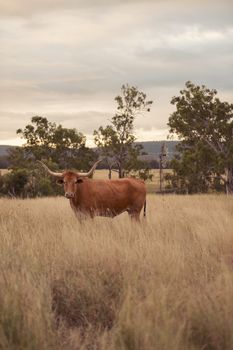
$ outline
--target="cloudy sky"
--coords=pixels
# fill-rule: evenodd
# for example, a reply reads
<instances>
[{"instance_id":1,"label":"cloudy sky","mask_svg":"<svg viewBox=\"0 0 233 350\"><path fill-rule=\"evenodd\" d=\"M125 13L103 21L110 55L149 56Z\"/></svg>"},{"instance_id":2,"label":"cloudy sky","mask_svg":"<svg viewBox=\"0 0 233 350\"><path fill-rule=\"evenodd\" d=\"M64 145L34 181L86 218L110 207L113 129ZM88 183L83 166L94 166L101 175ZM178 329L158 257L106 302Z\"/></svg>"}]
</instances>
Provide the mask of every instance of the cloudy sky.
<instances>
[{"instance_id":1,"label":"cloudy sky","mask_svg":"<svg viewBox=\"0 0 233 350\"><path fill-rule=\"evenodd\" d=\"M15 134L16 129L25 126L33 115L42 115L66 127L75 127L87 136L89 146L92 142L92 131L102 125L106 125L116 109L114 97L119 94L121 85L125 83L136 86L147 94L148 98L155 102L150 113L137 119L136 132L139 140L158 140L165 139L167 135L167 120L174 107L170 105L171 98L179 93L186 81L190 80L197 84L204 84L211 88L216 88L221 99L233 102L233 21L233 2L229 0L147 0L0 0L0 144L18 144L22 142Z\"/></svg>"}]
</instances>

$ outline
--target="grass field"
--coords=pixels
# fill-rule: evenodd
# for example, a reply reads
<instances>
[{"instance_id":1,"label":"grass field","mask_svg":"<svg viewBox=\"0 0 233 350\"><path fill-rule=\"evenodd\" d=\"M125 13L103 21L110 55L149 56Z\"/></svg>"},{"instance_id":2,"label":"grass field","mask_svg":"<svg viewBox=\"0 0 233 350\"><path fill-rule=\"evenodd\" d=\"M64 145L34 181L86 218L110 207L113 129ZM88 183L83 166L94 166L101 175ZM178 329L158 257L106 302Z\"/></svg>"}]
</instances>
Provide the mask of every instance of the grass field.
<instances>
[{"instance_id":1,"label":"grass field","mask_svg":"<svg viewBox=\"0 0 233 350\"><path fill-rule=\"evenodd\" d=\"M148 218L140 224L132 223L125 214L114 219L97 218L92 221L88 220L81 225L74 216L66 199L60 198L17 200L0 199L0 253L1 259L0 270L0 349L24 350L71 350L75 349L90 350L192 350L203 349L214 350L233 349L233 198L222 196L154 196L150 195L148 199Z\"/></svg>"}]
</instances>

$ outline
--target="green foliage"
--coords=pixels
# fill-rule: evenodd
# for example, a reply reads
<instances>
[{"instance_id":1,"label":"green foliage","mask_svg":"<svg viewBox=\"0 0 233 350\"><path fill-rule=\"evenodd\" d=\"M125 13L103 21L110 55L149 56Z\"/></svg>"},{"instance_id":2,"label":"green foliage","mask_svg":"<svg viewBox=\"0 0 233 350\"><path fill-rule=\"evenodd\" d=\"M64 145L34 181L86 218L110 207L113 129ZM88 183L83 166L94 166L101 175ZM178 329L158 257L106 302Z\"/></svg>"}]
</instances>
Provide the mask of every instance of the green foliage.
<instances>
[{"instance_id":1,"label":"green foliage","mask_svg":"<svg viewBox=\"0 0 233 350\"><path fill-rule=\"evenodd\" d=\"M168 124L169 125L171 134L177 134L181 141L177 148L180 153L180 158L173 161L172 165L176 172L177 179L185 186L189 192L206 192L214 187L221 188L220 177L225 184L228 192L233 192L233 105L226 102L222 102L216 96L218 91L209 89L204 86L196 86L190 82L186 82L186 89L180 91L180 96L172 98L171 103L176 106L176 111L170 116Z\"/></svg>"},{"instance_id":2,"label":"green foliage","mask_svg":"<svg viewBox=\"0 0 233 350\"><path fill-rule=\"evenodd\" d=\"M180 157L175 158L171 162L171 166L175 171L175 176L177 183L177 187L190 193L202 192L205 193L209 191L214 189L214 187L217 183L217 178L220 182L220 176L217 172L217 163L215 155L206 145L199 141L193 148L185 148L182 143L178 148L180 151ZM213 182L214 178L216 180Z\"/></svg>"},{"instance_id":3,"label":"green foliage","mask_svg":"<svg viewBox=\"0 0 233 350\"><path fill-rule=\"evenodd\" d=\"M41 159L46 160L47 165L56 171L61 168L78 169L82 171L87 171L92 163L96 160L97 156L95 152L85 146L86 137L75 129L68 129L50 122L44 117L36 116L31 119L31 124L26 125L24 129L16 130L18 134L27 141L23 147L14 147L9 150L8 160L10 164L11 171L6 175L1 177L1 182L0 193L18 197L53 196L63 193L61 188L55 185L55 181L49 177L45 176L45 172L37 167L35 161Z\"/></svg>"},{"instance_id":4,"label":"green foliage","mask_svg":"<svg viewBox=\"0 0 233 350\"><path fill-rule=\"evenodd\" d=\"M96 152L92 149L85 146L81 146L77 151L78 152L71 153L70 166L71 164L70 168L78 169L82 171L86 172L90 170L90 165L94 163L98 158L98 156ZM68 165L67 168L69 168Z\"/></svg>"},{"instance_id":5,"label":"green foliage","mask_svg":"<svg viewBox=\"0 0 233 350\"><path fill-rule=\"evenodd\" d=\"M18 129L17 132L22 138L26 140L26 143L21 151L16 151L24 154L23 158L36 159L50 159L58 164L63 168L72 167L75 165L76 159L78 156L78 152L80 148L85 148L86 137L75 129L68 129L50 122L46 118L39 116L34 116L31 120L31 124L26 125L25 129ZM17 155L14 150L13 158L18 156ZM16 159L16 163L18 164L18 159Z\"/></svg>"},{"instance_id":6,"label":"green foliage","mask_svg":"<svg viewBox=\"0 0 233 350\"><path fill-rule=\"evenodd\" d=\"M7 194L14 197L17 196L23 196L24 192L24 188L27 183L28 179L28 173L26 169L18 169L13 172L10 172L2 177L2 187L1 189L4 194Z\"/></svg>"},{"instance_id":7,"label":"green foliage","mask_svg":"<svg viewBox=\"0 0 233 350\"><path fill-rule=\"evenodd\" d=\"M31 124L26 125L24 129L18 129L16 133L26 140L24 147L27 152L32 152L36 159L40 159L43 157L51 157L54 146L53 140L56 127L55 123L49 122L46 118L39 116L34 116L31 120Z\"/></svg>"},{"instance_id":8,"label":"green foliage","mask_svg":"<svg viewBox=\"0 0 233 350\"><path fill-rule=\"evenodd\" d=\"M123 177L123 172L138 168L140 164L138 161L138 157L141 153L141 149L140 145L135 145L136 138L133 133L134 129L134 123L136 116L145 112L149 112L152 101L147 101L146 94L138 90L135 86L123 85L121 89L122 95L117 96L115 100L117 103L117 111L111 120L111 124L106 126L107 127L100 126L99 129L94 131L94 143L100 148L102 155L110 158L109 163L116 166L119 172L119 177Z\"/></svg>"},{"instance_id":9,"label":"green foliage","mask_svg":"<svg viewBox=\"0 0 233 350\"><path fill-rule=\"evenodd\" d=\"M177 133L179 137L191 144L205 137L206 142L214 151L220 148L219 142L225 142L232 146L232 130L233 126L232 121L232 113L233 105L226 102L221 102L216 96L218 91L209 89L204 86L196 86L190 82L186 82L186 89L180 91L181 96L175 97L172 98L171 103L176 106L176 110L169 119L170 133Z\"/></svg>"},{"instance_id":10,"label":"green foliage","mask_svg":"<svg viewBox=\"0 0 233 350\"><path fill-rule=\"evenodd\" d=\"M13 197L32 198L38 196L54 196L62 194L62 189L55 185L55 180L50 177L45 175L42 169L36 169L18 168L12 170L8 173L0 177L0 192L1 194Z\"/></svg>"},{"instance_id":11,"label":"green foliage","mask_svg":"<svg viewBox=\"0 0 233 350\"><path fill-rule=\"evenodd\" d=\"M9 164L9 162L7 158L7 156L0 156L0 169L4 169L8 168Z\"/></svg>"},{"instance_id":12,"label":"green foliage","mask_svg":"<svg viewBox=\"0 0 233 350\"><path fill-rule=\"evenodd\" d=\"M153 174L150 173L150 168L147 168L139 170L138 177L143 180L146 181L148 180L151 181L153 180Z\"/></svg>"},{"instance_id":13,"label":"green foliage","mask_svg":"<svg viewBox=\"0 0 233 350\"><path fill-rule=\"evenodd\" d=\"M17 169L28 168L32 159L32 156L30 152L26 152L28 151L23 147L17 147L9 149L8 154L8 160L10 164L10 169L16 170Z\"/></svg>"}]
</instances>

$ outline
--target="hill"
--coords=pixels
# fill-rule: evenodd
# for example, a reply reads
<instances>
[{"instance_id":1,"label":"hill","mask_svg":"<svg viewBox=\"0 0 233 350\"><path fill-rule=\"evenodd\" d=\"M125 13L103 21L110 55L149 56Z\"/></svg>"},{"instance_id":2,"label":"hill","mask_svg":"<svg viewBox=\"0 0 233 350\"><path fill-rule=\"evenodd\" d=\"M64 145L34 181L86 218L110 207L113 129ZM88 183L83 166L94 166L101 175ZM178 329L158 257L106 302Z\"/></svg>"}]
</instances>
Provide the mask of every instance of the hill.
<instances>
[{"instance_id":1,"label":"hill","mask_svg":"<svg viewBox=\"0 0 233 350\"><path fill-rule=\"evenodd\" d=\"M154 158L158 159L159 155L161 151L162 144L165 142L166 146L168 150L168 159L172 159L174 155L175 151L175 148L178 143L178 141L149 141L145 142L138 142L138 144L141 144L148 155Z\"/></svg>"},{"instance_id":2,"label":"hill","mask_svg":"<svg viewBox=\"0 0 233 350\"><path fill-rule=\"evenodd\" d=\"M154 164L150 166L157 168L158 166L159 155L161 151L162 144L165 142L166 145L168 150L167 159L170 160L174 157L175 150L176 144L177 146L178 141L149 141L145 142L137 142L137 144L141 144L146 154L141 156L140 155L140 159L147 162L155 162L157 165ZM7 159L8 150L16 146L8 145L0 145L0 168L8 168L10 165Z\"/></svg>"},{"instance_id":3,"label":"hill","mask_svg":"<svg viewBox=\"0 0 233 350\"><path fill-rule=\"evenodd\" d=\"M6 145L0 145L0 157L5 156L6 156L9 149L14 147L16 146Z\"/></svg>"},{"instance_id":4,"label":"hill","mask_svg":"<svg viewBox=\"0 0 233 350\"><path fill-rule=\"evenodd\" d=\"M145 142L138 142L138 144L141 144L144 148L145 152L149 155L153 155L154 157L158 157L159 154L162 146L163 142L165 142L168 149L168 154L169 158L172 158L175 151L175 146L177 145L178 141L149 141ZM0 145L0 157L2 156L6 156L9 148L15 147L16 146L6 145Z\"/></svg>"}]
</instances>

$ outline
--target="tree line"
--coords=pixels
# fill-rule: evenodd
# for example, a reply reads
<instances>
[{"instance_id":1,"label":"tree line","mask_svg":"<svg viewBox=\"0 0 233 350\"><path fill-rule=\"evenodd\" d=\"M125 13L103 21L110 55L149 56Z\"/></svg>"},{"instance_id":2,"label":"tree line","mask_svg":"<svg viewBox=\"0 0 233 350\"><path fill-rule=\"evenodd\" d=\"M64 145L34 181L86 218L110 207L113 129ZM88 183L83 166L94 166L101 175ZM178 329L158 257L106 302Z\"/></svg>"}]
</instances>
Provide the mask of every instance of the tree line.
<instances>
[{"instance_id":1,"label":"tree line","mask_svg":"<svg viewBox=\"0 0 233 350\"><path fill-rule=\"evenodd\" d=\"M60 189L54 186L53 180L44 175L43 171L36 166L35 160L43 160L52 170L65 169L76 169L86 172L90 167L99 157L103 157L103 162L102 167L109 168L109 178L111 178L112 171L117 171L119 178L131 175L146 179L151 177L148 164L139 158L144 153L141 145L135 143L136 139L134 135L134 121L137 116L149 112L152 101L148 101L146 94L138 90L135 86L123 85L121 89L121 94L115 98L117 106L116 112L106 127L100 126L98 130L94 130L94 141L97 147L96 151L86 146L86 138L84 134L73 128L64 128L62 125L50 122L45 117L39 116L32 117L31 122L22 129L18 129L16 132L26 143L21 147L17 147L10 149L7 159L10 165L10 172L0 178L0 190L2 194L13 196L29 197L55 195L60 193Z\"/></svg>"},{"instance_id":2,"label":"tree line","mask_svg":"<svg viewBox=\"0 0 233 350\"><path fill-rule=\"evenodd\" d=\"M65 128L49 121L45 117L39 116L32 117L31 122L22 129L18 129L17 133L25 142L23 146L10 149L6 161L10 166L10 172L0 177L0 193L4 195L27 197L55 195L60 194L60 188L35 165L35 160L43 160L52 170L67 169L77 169L81 171L87 171L93 162L102 156L103 160L102 166L108 169L110 179L113 171L117 172L119 177L132 176L139 177L145 180L153 178L150 172L151 165L142 160L141 156L145 153L142 146L137 142L134 130L135 119L150 112L153 101L148 99L145 93L133 86L123 85L121 89L121 94L115 98L116 104L116 112L106 126L101 126L93 132L96 149L86 147L86 136L74 128ZM188 81L179 95L172 98L171 103L176 109L170 116L168 122L170 138L176 135L179 139L176 156L171 162L172 173L166 175L166 187L180 193L206 193L212 191L223 191L233 194L233 105L227 102L222 102L217 96L217 91L208 89L205 85L199 86Z\"/></svg>"}]
</instances>

